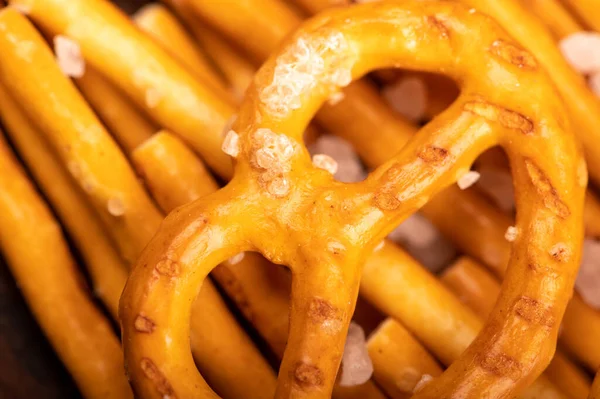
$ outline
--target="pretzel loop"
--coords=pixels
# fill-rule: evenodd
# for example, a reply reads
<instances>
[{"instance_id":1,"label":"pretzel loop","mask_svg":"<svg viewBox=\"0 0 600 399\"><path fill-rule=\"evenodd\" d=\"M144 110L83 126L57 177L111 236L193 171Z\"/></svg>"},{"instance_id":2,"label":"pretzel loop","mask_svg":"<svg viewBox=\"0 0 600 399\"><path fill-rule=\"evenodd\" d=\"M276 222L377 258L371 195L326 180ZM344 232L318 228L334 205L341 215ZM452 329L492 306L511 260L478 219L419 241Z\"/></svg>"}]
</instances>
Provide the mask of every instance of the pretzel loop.
<instances>
[{"instance_id":1,"label":"pretzel loop","mask_svg":"<svg viewBox=\"0 0 600 399\"><path fill-rule=\"evenodd\" d=\"M453 3L404 1L366 4L326 12L304 24L261 68L247 94L233 129L239 133L239 147L233 146L231 153L237 157L234 179L217 194L191 204L171 216L145 251L123 296L126 357L135 387L149 397L213 397L211 392L194 390L200 383L184 344L175 354L181 367L166 358L168 344L135 329L135 319L143 311L151 318L159 314L163 331L177 329L177 338L184 343L187 325L174 326L190 314L186 299L217 260L232 249L259 251L272 262L288 265L293 272L290 335L280 371L277 397L329 398L343 349L345 331L353 311L363 261L379 241L407 216L459 176L483 150L500 143L508 152L517 185L518 234L500 299L486 326L466 352L440 377L415 395L420 398L461 397L511 397L540 374L551 357L559 324L571 291L580 253L579 243L582 237L581 213L586 177L575 179L581 155L571 135L565 133L567 121L558 96L533 57L519 47L489 19ZM313 166L301 141L303 131L321 105L334 93L370 70L394 66L447 74L461 84L462 96L446 111L419 132L398 155L374 171L364 182L350 185L335 182L329 173ZM219 214L220 239L234 240L215 252L205 252L179 236L205 215ZM151 271L169 248L188 254L184 277L167 291L160 288ZM161 379L149 378L140 361L158 358L153 374ZM158 308L149 306L164 296L167 300ZM163 392L157 382L168 382L171 390ZM191 261L193 254L203 261Z\"/></svg>"}]
</instances>

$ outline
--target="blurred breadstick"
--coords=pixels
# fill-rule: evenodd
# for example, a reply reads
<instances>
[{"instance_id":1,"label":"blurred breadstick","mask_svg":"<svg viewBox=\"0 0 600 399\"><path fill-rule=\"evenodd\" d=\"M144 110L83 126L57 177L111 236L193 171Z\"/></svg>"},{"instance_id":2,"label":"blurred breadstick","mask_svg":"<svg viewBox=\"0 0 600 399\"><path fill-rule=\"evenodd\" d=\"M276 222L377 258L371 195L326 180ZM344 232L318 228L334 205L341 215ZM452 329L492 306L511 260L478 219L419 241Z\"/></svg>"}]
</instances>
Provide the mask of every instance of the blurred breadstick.
<instances>
[{"instance_id":1,"label":"blurred breadstick","mask_svg":"<svg viewBox=\"0 0 600 399\"><path fill-rule=\"evenodd\" d=\"M441 374L442 369L438 363L416 339L399 323L388 317L371 335L368 340L369 353L374 365L374 378L391 399L407 399L411 397L415 387L425 374L434 377Z\"/></svg>"},{"instance_id":2,"label":"blurred breadstick","mask_svg":"<svg viewBox=\"0 0 600 399\"><path fill-rule=\"evenodd\" d=\"M115 240L127 261L133 261L155 232L162 218L144 191L124 156L83 99L73 84L60 71L51 52L40 35L26 18L13 9L6 8L0 11L0 51L3 55L3 60L0 64L0 79L16 102L28 104L24 110L29 118L39 127L90 200L107 228L115 234ZM137 231L132 236L129 231Z\"/></svg>"},{"instance_id":3,"label":"blurred breadstick","mask_svg":"<svg viewBox=\"0 0 600 399\"><path fill-rule=\"evenodd\" d=\"M376 251L368 258L363 271L360 287L361 295L383 312L398 320L444 364L449 365L468 347L483 325L483 321L473 312L464 305L433 276L426 271L414 260L396 246L386 241L380 250ZM553 393L559 397L563 397L558 389L542 374L520 397L534 397L537 391L546 391L548 395Z\"/></svg>"},{"instance_id":4,"label":"blurred breadstick","mask_svg":"<svg viewBox=\"0 0 600 399\"><path fill-rule=\"evenodd\" d=\"M137 147L132 153L132 160L140 176L156 176L160 174L160 178L145 179L149 189L156 201L164 211L168 212L177 207L183 205L179 196L173 193L185 192L186 198L198 198L216 190L218 187L210 174L192 151L180 140L163 130L158 133ZM196 184L197 180L204 184ZM177 184L177 189L172 187Z\"/></svg>"},{"instance_id":5,"label":"blurred breadstick","mask_svg":"<svg viewBox=\"0 0 600 399\"><path fill-rule=\"evenodd\" d=\"M160 45L173 56L181 61L191 71L198 75L205 82L212 85L213 90L217 90L222 94L225 87L225 83L212 63L197 45L194 40L173 14L163 5L156 3L151 3L138 10L132 17L136 25L150 36Z\"/></svg>"},{"instance_id":6,"label":"blurred breadstick","mask_svg":"<svg viewBox=\"0 0 600 399\"><path fill-rule=\"evenodd\" d=\"M0 118L19 153L64 224L80 252L90 273L95 294L101 299L115 320L117 320L120 295L127 277L127 268L106 235L97 217L78 188L47 144L42 135L25 116L22 111L0 84Z\"/></svg>"},{"instance_id":7,"label":"blurred breadstick","mask_svg":"<svg viewBox=\"0 0 600 399\"><path fill-rule=\"evenodd\" d=\"M212 274L240 308L245 317L252 322L280 359L283 355L286 343L289 315L289 297L290 281L283 269L270 263L257 254L241 254L218 266ZM209 175L198 171L203 169L201 163L180 140L164 132L147 141L139 150L134 152L133 159L157 199L167 193L171 194L169 201L158 201L172 207L182 205L198 198L198 194L216 190L218 186ZM374 385L369 382L360 386L348 388L337 387L334 393L334 398L344 399L375 398L384 398ZM197 299L194 303L194 310L205 305Z\"/></svg>"},{"instance_id":8,"label":"blurred breadstick","mask_svg":"<svg viewBox=\"0 0 600 399\"><path fill-rule=\"evenodd\" d=\"M216 94L208 83L202 83L199 77L190 72L149 37L134 26L130 20L111 3L103 0L26 0L30 8L28 16L37 22L41 28L54 35L63 34L78 42L85 60L123 91L150 115L158 124L183 138L206 162L215 171L225 177L231 174L231 161L219 150L222 140L221 131L235 110L231 101ZM11 4L24 4L18 0Z\"/></svg>"},{"instance_id":9,"label":"blurred breadstick","mask_svg":"<svg viewBox=\"0 0 600 399\"><path fill-rule=\"evenodd\" d=\"M576 19L572 17L569 13L558 0L521 0L526 7L535 15L536 15L549 30L557 41L573 33L578 32L583 30L583 28Z\"/></svg>"},{"instance_id":10,"label":"blurred breadstick","mask_svg":"<svg viewBox=\"0 0 600 399\"><path fill-rule=\"evenodd\" d=\"M311 14L315 14L326 9L336 6L344 6L352 4L352 0L293 0L293 2Z\"/></svg>"},{"instance_id":11,"label":"blurred breadstick","mask_svg":"<svg viewBox=\"0 0 600 399\"><path fill-rule=\"evenodd\" d=\"M494 306L500 290L500 284L477 263L464 256L448 268L441 277L442 282L464 303L476 312L485 321ZM582 371L563 354L558 350L550 364L545 371L546 375L564 392L573 398L586 399L590 390L591 382L586 374Z\"/></svg>"},{"instance_id":12,"label":"blurred breadstick","mask_svg":"<svg viewBox=\"0 0 600 399\"><path fill-rule=\"evenodd\" d=\"M12 273L32 312L62 361L73 377L84 397L91 399L120 398L134 398L124 373L123 356L117 339L110 324L95 306L89 297L66 242L62 236L60 225L53 219L52 214L29 181L3 140L0 136L0 242L0 246Z\"/></svg>"},{"instance_id":13,"label":"blurred breadstick","mask_svg":"<svg viewBox=\"0 0 600 399\"><path fill-rule=\"evenodd\" d=\"M122 246L122 254L132 260L154 233L162 219L162 215L154 206L142 188L129 164L89 109L70 82L61 74L44 44L37 44L30 56L35 56L35 65L22 60L26 68L9 68L5 62L0 62L0 71L3 79L9 76L27 76L27 83L35 87L16 84L11 91L35 106L26 109L37 122L44 122L41 129L53 143L73 174L73 161L82 175L75 174L89 198L98 202L105 190L114 192L119 202L113 201L109 196L108 214L112 217L106 227L116 242L123 241L130 246ZM234 347L219 325L225 325L237 334L244 334L217 293L204 290L209 294L202 294L204 314L208 319L199 331L206 336L206 342L196 339L192 350L196 360L217 391L230 398L237 398L243 392L252 392L258 398L269 398L274 390L274 374L246 336L245 346ZM12 24L19 18L17 29L11 28L12 36L23 30L31 41L38 40L39 35L13 10L5 13L0 12L0 18L8 15ZM239 358L238 352L246 351L245 362L253 366L233 371L233 365ZM9 46L10 40L3 41L0 35L0 48L8 47L14 52L19 50ZM46 101L56 107L48 109L41 106L45 96L50 98ZM41 70L45 75L36 77L36 72ZM98 184L87 186L88 181ZM137 219L127 217L133 213ZM235 375L236 383L232 383ZM8 70L10 75L4 74ZM215 317L219 313L221 318Z\"/></svg>"},{"instance_id":14,"label":"blurred breadstick","mask_svg":"<svg viewBox=\"0 0 600 399\"><path fill-rule=\"evenodd\" d=\"M496 298L500 292L500 287L497 280L485 270L468 257L461 257L455 262L441 273L440 279L449 290L456 294L460 301L466 305L476 313L481 319L485 320L496 302Z\"/></svg>"},{"instance_id":15,"label":"blurred breadstick","mask_svg":"<svg viewBox=\"0 0 600 399\"><path fill-rule=\"evenodd\" d=\"M157 129L139 110L134 104L133 104L108 81L89 65L86 68L85 74L81 77L74 80L86 100L109 130L125 153L128 153L152 135Z\"/></svg>"},{"instance_id":16,"label":"blurred breadstick","mask_svg":"<svg viewBox=\"0 0 600 399\"><path fill-rule=\"evenodd\" d=\"M560 0L567 6L576 13L577 16L590 28L597 32L600 32L600 17L598 14L598 4L593 0Z\"/></svg>"},{"instance_id":17,"label":"blurred breadstick","mask_svg":"<svg viewBox=\"0 0 600 399\"><path fill-rule=\"evenodd\" d=\"M563 319L562 330L559 342L564 345L564 349L583 362L588 367L593 370L597 369L600 365L600 359L598 353L600 353L600 344L597 338L600 334L600 311L593 308L586 304L576 291L568 305Z\"/></svg>"},{"instance_id":18,"label":"blurred breadstick","mask_svg":"<svg viewBox=\"0 0 600 399\"><path fill-rule=\"evenodd\" d=\"M184 19L200 45L211 58L225 77L237 99L241 99L244 93L251 82L257 69L251 63L225 40L212 30L200 23L196 22L192 16L186 13L184 7L179 6L180 16Z\"/></svg>"}]
</instances>

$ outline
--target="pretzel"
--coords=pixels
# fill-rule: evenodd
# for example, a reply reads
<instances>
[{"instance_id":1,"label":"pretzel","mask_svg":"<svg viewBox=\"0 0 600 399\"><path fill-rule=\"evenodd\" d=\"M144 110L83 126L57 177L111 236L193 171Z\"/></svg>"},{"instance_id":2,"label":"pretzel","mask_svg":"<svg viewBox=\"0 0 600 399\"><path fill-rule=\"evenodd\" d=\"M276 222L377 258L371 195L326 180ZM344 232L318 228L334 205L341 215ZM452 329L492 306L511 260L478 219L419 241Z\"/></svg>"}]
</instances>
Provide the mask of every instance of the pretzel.
<instances>
[{"instance_id":1,"label":"pretzel","mask_svg":"<svg viewBox=\"0 0 600 399\"><path fill-rule=\"evenodd\" d=\"M123 362L118 340L110 324L91 300L83 285L74 260L62 235L60 227L11 153L4 139L0 137L0 246L12 273L32 312L59 356L72 375L81 392L89 399L116 398L134 398L123 372Z\"/></svg>"},{"instance_id":2,"label":"pretzel","mask_svg":"<svg viewBox=\"0 0 600 399\"><path fill-rule=\"evenodd\" d=\"M485 321L494 306L497 297L500 292L500 284L479 265L470 259L463 257L444 271L441 279L460 300L472 309ZM586 399L590 390L590 381L588 376L582 371L563 354L558 350L544 373L560 387L562 391L568 394L570 398Z\"/></svg>"},{"instance_id":3,"label":"pretzel","mask_svg":"<svg viewBox=\"0 0 600 399\"><path fill-rule=\"evenodd\" d=\"M289 285L289 277L280 268L266 262L264 258L251 254L238 254L214 270L212 274L239 307L246 318L250 321L267 342L276 355L281 359L286 343L289 315L288 307ZM135 151L132 157L136 166L141 173L156 199L166 212L218 189L218 185L206 172L202 164L180 140L166 132L158 134ZM344 388L337 386L333 393L333 399L383 398L383 396L371 382L360 386ZM195 303L201 303L202 298L198 298Z\"/></svg>"},{"instance_id":4,"label":"pretzel","mask_svg":"<svg viewBox=\"0 0 600 399\"><path fill-rule=\"evenodd\" d=\"M559 320L567 302L579 256L580 222L585 179L576 182L557 175L548 166L557 162L546 140L552 136L552 148L561 147L568 155L561 155L566 176L575 173L580 162L574 141L559 126L569 126L558 99L545 75L538 72L533 58L524 53L488 19L451 4L403 3L404 9L393 3L369 4L321 15L300 29L259 71L240 111L234 130L239 131L239 148L225 144L226 151L237 156L236 175L228 186L172 213L142 255L121 300L126 359L134 386L142 396L214 397L207 384L193 370L187 348L190 310L189 299L214 265L242 251L257 250L275 262L289 265L294 275L290 335L281 368L277 397L293 395L324 397L330 394L339 362L344 333L355 299L364 251L371 251L402 217L421 206L424 200L455 179L460 164L469 164L480 151L500 142L508 149L522 194L528 197L527 210L518 223L523 235L516 241L514 251L533 260L536 268L512 259L501 298L487 326L469 348L440 378L417 393L418 397L440 397L466 388L473 395L489 392L509 396L530 383L550 361ZM427 127L394 159L374 172L365 182L354 185L333 184L328 174L312 166L298 143L301 132L319 106L348 79L344 72L358 77L370 69L393 65L447 72L465 82L466 91L448 111ZM505 87L494 87L493 103L470 90L492 91L482 74L449 60L469 58L469 65L493 65L518 82L524 93L517 105ZM306 45L308 54L323 57L324 67L308 87L297 88L281 74L293 62L303 65L295 50ZM458 41L464 33L455 24L477 29L481 45L494 51L476 51L462 46L460 56L448 47L449 36ZM143 311L157 326L152 335L136 332L133 320ZM427 183L419 184L407 193L397 180L399 176L427 176ZM542 261L556 284L549 293L537 265ZM403 26L420 34L406 46L406 38L395 36ZM329 205L339 204L351 219L340 223ZM519 152L516 145L535 138L535 153ZM544 232L530 230L531 218L546 220ZM169 264L177 275L166 279L154 273ZM354 240L349 231L342 233L343 222L361 227ZM163 338L167 330L175 338L167 356ZM288 93L303 96L281 99L275 94L289 86ZM548 128L543 136L534 133L541 120ZM504 313L511 315L502 330L497 329ZM513 64L516 50L527 68ZM420 63L406 61L415 51L420 53ZM165 311L183 323L169 325ZM379 50L368 57L363 42ZM303 209L303 221L293 214ZM276 233L285 223L287 234ZM475 364L466 376L461 371ZM516 107L528 117L510 110ZM424 55L433 47L431 59ZM294 221L290 226L279 218ZM351 27L341 21L352 19ZM451 120L460 114L460 123ZM417 153L418 161L408 162ZM498 368L498 361L509 368Z\"/></svg>"},{"instance_id":5,"label":"pretzel","mask_svg":"<svg viewBox=\"0 0 600 399\"><path fill-rule=\"evenodd\" d=\"M537 18L532 14L517 0L501 0L497 1L479 0L458 0L461 2L491 16L530 52L547 71L563 98L575 127L574 131L584 146L589 173L592 180L600 180L600 148L596 144L600 138L600 100L591 93L584 81L566 62L556 45L554 40ZM519 25L513 22L519 20Z\"/></svg>"},{"instance_id":6,"label":"pretzel","mask_svg":"<svg viewBox=\"0 0 600 399\"><path fill-rule=\"evenodd\" d=\"M44 141L41 134L25 116L19 107L0 84L0 118L18 151L59 215L79 250L89 270L95 293L103 302L115 320L117 319L119 299L127 277L126 267L106 235L100 222L71 178Z\"/></svg>"}]
</instances>

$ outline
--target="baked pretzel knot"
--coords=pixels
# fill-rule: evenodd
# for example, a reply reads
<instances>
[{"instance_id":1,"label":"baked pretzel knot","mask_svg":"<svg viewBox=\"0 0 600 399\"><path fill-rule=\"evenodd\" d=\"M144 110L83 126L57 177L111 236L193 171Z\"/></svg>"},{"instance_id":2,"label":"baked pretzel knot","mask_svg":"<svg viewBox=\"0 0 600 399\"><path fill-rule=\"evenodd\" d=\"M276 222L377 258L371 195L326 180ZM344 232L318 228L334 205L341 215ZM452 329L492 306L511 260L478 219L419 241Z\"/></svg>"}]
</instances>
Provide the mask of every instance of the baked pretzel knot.
<instances>
[{"instance_id":1,"label":"baked pretzel knot","mask_svg":"<svg viewBox=\"0 0 600 399\"><path fill-rule=\"evenodd\" d=\"M144 398L217 398L196 370L190 351L190 309L201 284L215 265L243 251L258 251L274 263L287 265L293 274L290 327L287 349L280 367L277 398L326 398L331 396L357 294L363 261L400 222L467 171L474 159L487 148L500 144L508 153L515 181L518 212L511 259L499 300L485 327L463 355L439 377L414 394L418 398L511 398L539 375L553 356L559 324L572 290L583 234L582 211L587 175L580 151L570 131L563 105L534 57L517 45L491 19L455 4L442 2L393 1L364 4L326 12L305 23L257 73L223 149L236 159L234 179L222 189L171 213L141 257L124 291L121 307L125 350L129 375L138 394ZM353 80L376 68L398 67L446 74L461 84L462 94L447 110L420 131L398 155L371 173L365 181L353 185L336 182L319 159L314 166L302 141L302 133L319 107Z\"/></svg>"}]
</instances>

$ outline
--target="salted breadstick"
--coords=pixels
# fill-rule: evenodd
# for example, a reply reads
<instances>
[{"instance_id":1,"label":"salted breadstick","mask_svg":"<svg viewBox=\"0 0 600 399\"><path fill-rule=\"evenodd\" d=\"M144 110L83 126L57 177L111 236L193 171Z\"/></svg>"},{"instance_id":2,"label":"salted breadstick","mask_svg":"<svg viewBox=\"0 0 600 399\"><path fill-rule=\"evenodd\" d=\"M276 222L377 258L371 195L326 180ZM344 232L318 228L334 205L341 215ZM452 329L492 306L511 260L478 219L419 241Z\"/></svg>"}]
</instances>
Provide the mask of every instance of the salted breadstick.
<instances>
[{"instance_id":1,"label":"salted breadstick","mask_svg":"<svg viewBox=\"0 0 600 399\"><path fill-rule=\"evenodd\" d=\"M387 318L371 335L368 340L369 353L374 365L374 379L392 399L407 399L411 397L415 388L424 376L436 377L441 374L442 368L426 349L399 323L393 319Z\"/></svg>"},{"instance_id":2,"label":"salted breadstick","mask_svg":"<svg viewBox=\"0 0 600 399\"><path fill-rule=\"evenodd\" d=\"M114 248L96 215L87 202L84 196L68 174L41 134L27 118L15 102L0 84L0 118L19 153L58 214L84 259L92 280L94 292L103 302L115 320L117 320L119 301L127 276L127 267Z\"/></svg>"},{"instance_id":3,"label":"salted breadstick","mask_svg":"<svg viewBox=\"0 0 600 399\"><path fill-rule=\"evenodd\" d=\"M129 101L126 97L98 72L92 67L88 65L83 76L74 80L86 100L106 126L125 153L129 153L140 144L151 136L157 129L154 124L147 120L137 107Z\"/></svg>"},{"instance_id":4,"label":"salted breadstick","mask_svg":"<svg viewBox=\"0 0 600 399\"><path fill-rule=\"evenodd\" d=\"M42 329L84 396L89 399L122 398L134 398L124 373L123 356L117 339L109 322L91 300L61 232L60 225L54 220L51 212L40 197L11 153L4 139L0 137L0 242L0 248L19 287Z\"/></svg>"},{"instance_id":5,"label":"salted breadstick","mask_svg":"<svg viewBox=\"0 0 600 399\"><path fill-rule=\"evenodd\" d=\"M5 55L0 63L0 79L15 101L28 105L24 110L29 118L39 127L79 185L86 193L104 224L115 236L115 241L126 260L133 261L155 232L162 219L160 214L142 188L126 159L72 83L60 71L51 52L40 35L26 18L12 8L0 10L0 52Z\"/></svg>"},{"instance_id":6,"label":"salted breadstick","mask_svg":"<svg viewBox=\"0 0 600 399\"><path fill-rule=\"evenodd\" d=\"M203 81L221 94L225 95L223 90L225 87L223 79L219 74L214 65L197 45L194 40L173 14L163 5L156 3L151 3L138 10L133 16L133 20L137 26L149 35L160 45L174 57L184 63L187 68L199 76Z\"/></svg>"}]
</instances>

